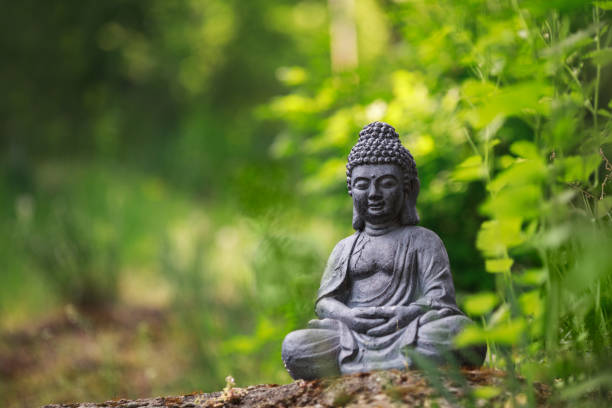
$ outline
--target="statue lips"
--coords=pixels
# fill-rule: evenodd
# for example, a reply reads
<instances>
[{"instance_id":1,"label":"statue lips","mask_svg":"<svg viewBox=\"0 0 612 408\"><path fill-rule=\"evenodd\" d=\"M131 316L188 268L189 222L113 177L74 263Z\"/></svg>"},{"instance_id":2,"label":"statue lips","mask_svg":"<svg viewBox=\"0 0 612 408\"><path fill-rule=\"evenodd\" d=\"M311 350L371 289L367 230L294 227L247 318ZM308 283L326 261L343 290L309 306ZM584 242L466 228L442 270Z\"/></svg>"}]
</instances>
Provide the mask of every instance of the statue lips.
<instances>
[{"instance_id":1,"label":"statue lips","mask_svg":"<svg viewBox=\"0 0 612 408\"><path fill-rule=\"evenodd\" d=\"M379 213L383 211L385 207L385 202L383 201L377 201L375 202L368 202L368 210L373 213Z\"/></svg>"}]
</instances>

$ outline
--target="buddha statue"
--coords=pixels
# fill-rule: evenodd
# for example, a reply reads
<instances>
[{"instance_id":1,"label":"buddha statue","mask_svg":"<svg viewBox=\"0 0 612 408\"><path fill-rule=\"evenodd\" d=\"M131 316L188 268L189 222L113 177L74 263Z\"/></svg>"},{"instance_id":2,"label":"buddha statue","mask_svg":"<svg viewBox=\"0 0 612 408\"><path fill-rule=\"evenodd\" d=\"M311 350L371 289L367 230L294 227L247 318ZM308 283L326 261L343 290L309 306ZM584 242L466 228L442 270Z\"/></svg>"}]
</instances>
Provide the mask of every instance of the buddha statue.
<instances>
[{"instance_id":1,"label":"buddha statue","mask_svg":"<svg viewBox=\"0 0 612 408\"><path fill-rule=\"evenodd\" d=\"M338 243L329 257L315 302L315 311L319 319L311 320L306 329L291 332L285 337L282 347L282 360L293 379L311 379L381 369L403 369L415 367L410 350L438 364L452 363L475 366L481 365L486 355L486 345L457 350L452 340L471 321L457 306L447 252L441 240L434 232L416 225L419 221L416 205L420 184L414 159L408 150L404 148L395 129L386 123L374 122L364 127L348 157L347 172L348 191L353 201L353 227L357 232Z\"/></svg>"}]
</instances>

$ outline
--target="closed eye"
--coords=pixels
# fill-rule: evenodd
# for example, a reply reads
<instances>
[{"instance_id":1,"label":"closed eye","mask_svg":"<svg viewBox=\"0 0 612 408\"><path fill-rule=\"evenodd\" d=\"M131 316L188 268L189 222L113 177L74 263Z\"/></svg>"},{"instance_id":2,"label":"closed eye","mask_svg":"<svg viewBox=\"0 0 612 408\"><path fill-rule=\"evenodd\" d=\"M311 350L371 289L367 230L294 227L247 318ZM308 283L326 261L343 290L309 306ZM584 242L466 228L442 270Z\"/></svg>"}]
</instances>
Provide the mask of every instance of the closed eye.
<instances>
[{"instance_id":1,"label":"closed eye","mask_svg":"<svg viewBox=\"0 0 612 408\"><path fill-rule=\"evenodd\" d=\"M369 181L361 179L354 182L353 187L360 190L365 190L369 188Z\"/></svg>"},{"instance_id":2,"label":"closed eye","mask_svg":"<svg viewBox=\"0 0 612 408\"><path fill-rule=\"evenodd\" d=\"M397 180L393 177L392 176L390 177L386 177L383 179L381 181L380 185L384 188L392 188L398 185L398 184Z\"/></svg>"}]
</instances>

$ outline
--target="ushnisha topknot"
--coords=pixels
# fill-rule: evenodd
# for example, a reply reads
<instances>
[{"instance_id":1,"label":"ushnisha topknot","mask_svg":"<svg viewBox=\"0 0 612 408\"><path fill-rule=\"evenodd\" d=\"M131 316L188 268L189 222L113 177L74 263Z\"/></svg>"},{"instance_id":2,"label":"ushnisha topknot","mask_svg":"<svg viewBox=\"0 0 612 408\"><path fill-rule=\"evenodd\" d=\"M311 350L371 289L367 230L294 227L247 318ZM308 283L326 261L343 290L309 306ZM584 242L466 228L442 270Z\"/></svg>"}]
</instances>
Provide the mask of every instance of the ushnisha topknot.
<instances>
[{"instance_id":1,"label":"ushnisha topknot","mask_svg":"<svg viewBox=\"0 0 612 408\"><path fill-rule=\"evenodd\" d=\"M347 170L347 184L349 195L352 195L351 186L351 174L353 169L359 165L370 164L396 164L402 168L404 176L404 184L407 188L416 181L418 184L418 178L416 166L414 159L408 150L402 145L398 134L392 126L386 123L377 121L367 125L360 131L358 140L351 150L348 157Z\"/></svg>"}]
</instances>

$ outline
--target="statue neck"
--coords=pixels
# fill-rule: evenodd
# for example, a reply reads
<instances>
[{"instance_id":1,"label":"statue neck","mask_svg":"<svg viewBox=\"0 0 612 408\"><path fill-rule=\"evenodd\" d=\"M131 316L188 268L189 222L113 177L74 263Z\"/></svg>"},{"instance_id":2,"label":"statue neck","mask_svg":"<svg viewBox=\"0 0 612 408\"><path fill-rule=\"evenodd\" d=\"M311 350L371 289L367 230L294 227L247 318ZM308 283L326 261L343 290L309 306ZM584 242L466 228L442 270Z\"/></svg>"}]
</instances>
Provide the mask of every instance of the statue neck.
<instances>
[{"instance_id":1,"label":"statue neck","mask_svg":"<svg viewBox=\"0 0 612 408\"><path fill-rule=\"evenodd\" d=\"M387 223L379 224L371 224L366 221L364 231L368 236L377 236L384 235L400 227L400 223L396 220L394 220Z\"/></svg>"}]
</instances>

